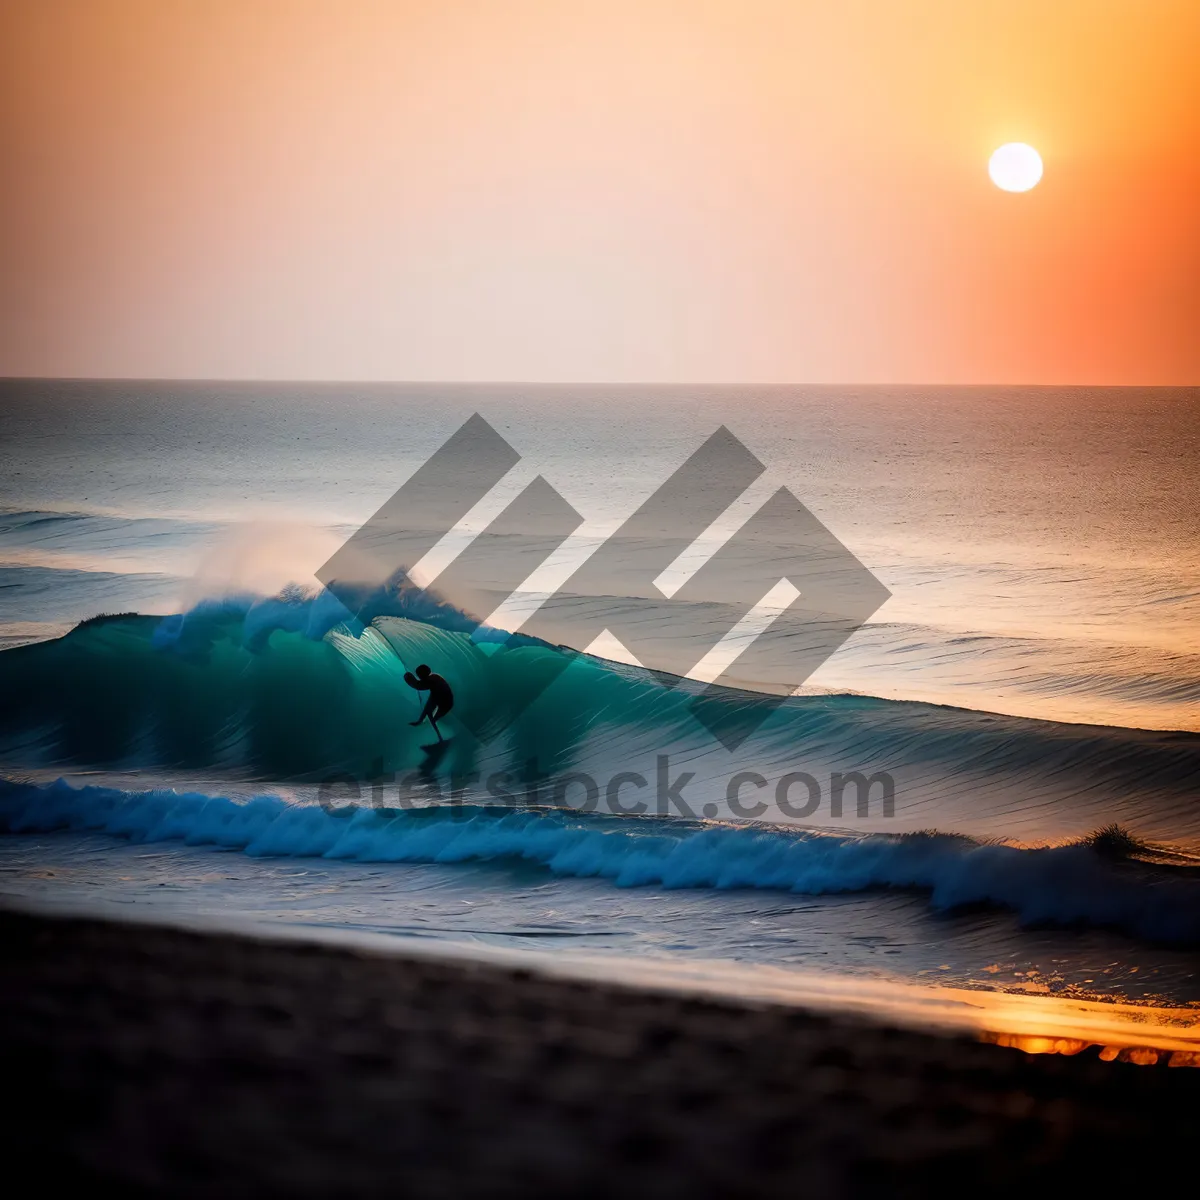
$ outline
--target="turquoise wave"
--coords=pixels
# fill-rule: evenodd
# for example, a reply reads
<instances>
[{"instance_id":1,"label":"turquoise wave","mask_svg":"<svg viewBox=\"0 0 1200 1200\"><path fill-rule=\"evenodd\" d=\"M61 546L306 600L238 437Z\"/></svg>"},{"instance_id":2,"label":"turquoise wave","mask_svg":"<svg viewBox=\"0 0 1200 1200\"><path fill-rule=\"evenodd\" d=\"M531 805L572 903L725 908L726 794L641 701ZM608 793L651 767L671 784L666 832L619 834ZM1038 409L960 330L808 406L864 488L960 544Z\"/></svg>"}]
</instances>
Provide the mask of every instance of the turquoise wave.
<instances>
[{"instance_id":1,"label":"turquoise wave","mask_svg":"<svg viewBox=\"0 0 1200 1200\"><path fill-rule=\"evenodd\" d=\"M0 652L0 768L6 772L84 769L316 783L337 774L363 779L418 768L468 774L513 768L547 774L588 770L599 782L623 770L639 771L652 781L660 758L696 776L691 791L723 801L731 775L749 768L771 783L800 768L825 781L832 772L888 772L896 782L896 819L877 828L925 827L1030 840L1076 836L1115 820L1143 835L1188 847L1200 843L1200 735L1072 725L860 696L795 696L779 706L735 756L724 751L688 712L698 687L685 680L669 690L644 672L528 640L512 645L448 608L379 616L365 629L320 599L211 602L178 619L123 615L92 619L59 639ZM421 704L402 676L423 661L454 682L457 706L446 723L455 747L435 769L427 753L431 731L409 727ZM720 700L732 708L760 702L752 694L728 692ZM834 814L824 809L811 823L828 826Z\"/></svg>"}]
</instances>

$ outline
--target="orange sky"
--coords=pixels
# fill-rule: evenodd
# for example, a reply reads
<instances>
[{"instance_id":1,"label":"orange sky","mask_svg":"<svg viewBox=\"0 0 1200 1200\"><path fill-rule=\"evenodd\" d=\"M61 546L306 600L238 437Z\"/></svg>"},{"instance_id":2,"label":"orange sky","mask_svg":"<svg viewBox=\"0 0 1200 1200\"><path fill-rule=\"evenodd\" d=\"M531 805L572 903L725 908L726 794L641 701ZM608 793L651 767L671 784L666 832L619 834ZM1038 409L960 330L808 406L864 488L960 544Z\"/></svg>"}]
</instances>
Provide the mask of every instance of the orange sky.
<instances>
[{"instance_id":1,"label":"orange sky","mask_svg":"<svg viewBox=\"0 0 1200 1200\"><path fill-rule=\"evenodd\" d=\"M364 379L857 382L1200 383L1200 4L1195 0L144 0L0 0L0 374ZM1046 160L1044 183L1026 196L999 192L985 174L990 150L1009 139L1033 142Z\"/></svg>"}]
</instances>

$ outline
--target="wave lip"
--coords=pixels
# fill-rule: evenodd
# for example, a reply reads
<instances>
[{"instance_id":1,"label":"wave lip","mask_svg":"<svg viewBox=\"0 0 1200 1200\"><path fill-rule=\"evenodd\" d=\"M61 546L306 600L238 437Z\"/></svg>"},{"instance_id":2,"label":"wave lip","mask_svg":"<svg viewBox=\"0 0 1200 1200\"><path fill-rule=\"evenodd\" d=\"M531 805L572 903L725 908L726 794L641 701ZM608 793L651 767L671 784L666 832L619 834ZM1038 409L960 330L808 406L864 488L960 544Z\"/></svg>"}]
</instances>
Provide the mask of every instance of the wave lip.
<instances>
[{"instance_id":1,"label":"wave lip","mask_svg":"<svg viewBox=\"0 0 1200 1200\"><path fill-rule=\"evenodd\" d=\"M514 811L493 807L447 806L405 810L356 809L345 815L263 794L246 801L168 790L133 792L99 786L76 788L61 780L43 785L0 780L0 830L13 834L69 829L99 832L140 842L172 841L237 850L254 856L319 857L367 862L437 863L522 861L563 877L607 879L617 887L761 889L816 895L895 889L925 891L934 910L950 912L980 905L1010 910L1025 924L1108 928L1151 943L1200 948L1200 874L1196 868L1139 861L1114 854L1112 839L1030 849L937 832L853 835L647 817L604 816L549 809Z\"/></svg>"}]
</instances>

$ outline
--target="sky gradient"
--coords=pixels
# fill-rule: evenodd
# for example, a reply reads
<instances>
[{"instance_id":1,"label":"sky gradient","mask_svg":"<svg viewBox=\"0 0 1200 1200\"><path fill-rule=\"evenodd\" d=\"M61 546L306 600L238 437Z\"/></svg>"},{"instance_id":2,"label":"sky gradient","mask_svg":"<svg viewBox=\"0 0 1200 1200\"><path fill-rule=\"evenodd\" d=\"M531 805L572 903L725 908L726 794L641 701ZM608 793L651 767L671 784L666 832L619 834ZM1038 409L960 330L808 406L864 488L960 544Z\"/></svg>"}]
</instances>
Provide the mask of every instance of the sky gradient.
<instances>
[{"instance_id":1,"label":"sky gradient","mask_svg":"<svg viewBox=\"0 0 1200 1200\"><path fill-rule=\"evenodd\" d=\"M926 383L1200 384L1200 5L1194 0L568 0L352 0L0 0L0 375L317 379ZM999 192L986 175L991 150L1012 139L1033 143L1046 161L1043 183L1025 196Z\"/></svg>"}]
</instances>

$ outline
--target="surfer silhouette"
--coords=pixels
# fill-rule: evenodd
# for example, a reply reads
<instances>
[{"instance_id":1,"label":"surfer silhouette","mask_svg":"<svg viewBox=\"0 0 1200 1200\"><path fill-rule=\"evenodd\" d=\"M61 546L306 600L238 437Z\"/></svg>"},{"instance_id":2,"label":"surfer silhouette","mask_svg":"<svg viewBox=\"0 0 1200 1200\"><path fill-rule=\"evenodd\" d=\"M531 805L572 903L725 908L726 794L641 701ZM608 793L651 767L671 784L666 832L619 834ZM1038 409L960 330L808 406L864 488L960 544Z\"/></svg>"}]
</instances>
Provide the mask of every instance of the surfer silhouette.
<instances>
[{"instance_id":1,"label":"surfer silhouette","mask_svg":"<svg viewBox=\"0 0 1200 1200\"><path fill-rule=\"evenodd\" d=\"M428 719L433 728L440 743L445 740L436 722L452 709L454 701L452 689L444 677L431 671L429 665L421 664L416 669L416 673L406 672L404 677L406 684L419 691L429 691L429 697L418 719L410 724L415 727Z\"/></svg>"}]
</instances>

